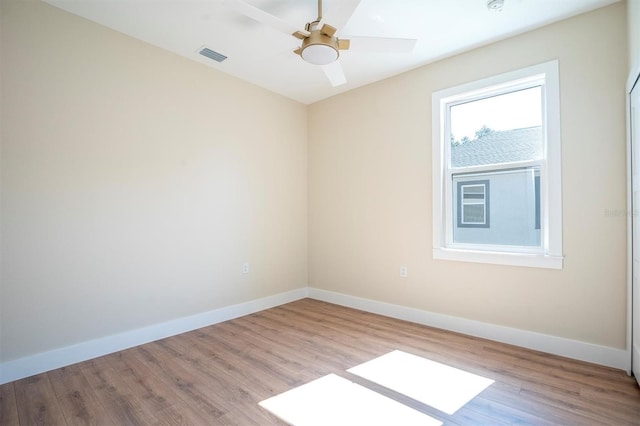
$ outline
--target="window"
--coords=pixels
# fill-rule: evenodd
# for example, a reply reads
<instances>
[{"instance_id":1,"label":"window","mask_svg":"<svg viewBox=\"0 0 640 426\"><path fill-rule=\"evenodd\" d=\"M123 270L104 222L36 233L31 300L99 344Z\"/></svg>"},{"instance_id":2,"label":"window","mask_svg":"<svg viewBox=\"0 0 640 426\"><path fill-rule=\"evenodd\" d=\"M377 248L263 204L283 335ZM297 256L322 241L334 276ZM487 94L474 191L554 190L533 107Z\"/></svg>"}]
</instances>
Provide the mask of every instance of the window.
<instances>
[{"instance_id":1,"label":"window","mask_svg":"<svg viewBox=\"0 0 640 426\"><path fill-rule=\"evenodd\" d=\"M457 227L489 227L489 180L477 181L457 182L457 189L458 199L457 210Z\"/></svg>"},{"instance_id":2,"label":"window","mask_svg":"<svg viewBox=\"0 0 640 426\"><path fill-rule=\"evenodd\" d=\"M433 218L434 258L562 269L561 178L558 63L554 61L433 93Z\"/></svg>"}]
</instances>

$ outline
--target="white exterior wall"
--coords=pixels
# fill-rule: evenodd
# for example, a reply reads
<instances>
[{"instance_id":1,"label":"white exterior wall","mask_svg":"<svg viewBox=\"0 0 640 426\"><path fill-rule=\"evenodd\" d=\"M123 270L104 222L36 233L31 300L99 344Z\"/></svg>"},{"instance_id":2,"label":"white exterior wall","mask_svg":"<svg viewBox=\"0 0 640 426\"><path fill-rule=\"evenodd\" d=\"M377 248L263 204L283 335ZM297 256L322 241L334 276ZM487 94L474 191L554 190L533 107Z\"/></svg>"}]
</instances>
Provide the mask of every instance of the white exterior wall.
<instances>
[{"instance_id":1,"label":"white exterior wall","mask_svg":"<svg viewBox=\"0 0 640 426\"><path fill-rule=\"evenodd\" d=\"M457 215L454 219L454 242L461 243L531 246L540 246L540 230L535 228L535 198L534 175L532 170L517 170L517 171L497 173L498 174L453 177L454 196L453 205L454 216L458 211L458 196L457 192L458 182L472 181L489 179L489 227L458 227Z\"/></svg>"}]
</instances>

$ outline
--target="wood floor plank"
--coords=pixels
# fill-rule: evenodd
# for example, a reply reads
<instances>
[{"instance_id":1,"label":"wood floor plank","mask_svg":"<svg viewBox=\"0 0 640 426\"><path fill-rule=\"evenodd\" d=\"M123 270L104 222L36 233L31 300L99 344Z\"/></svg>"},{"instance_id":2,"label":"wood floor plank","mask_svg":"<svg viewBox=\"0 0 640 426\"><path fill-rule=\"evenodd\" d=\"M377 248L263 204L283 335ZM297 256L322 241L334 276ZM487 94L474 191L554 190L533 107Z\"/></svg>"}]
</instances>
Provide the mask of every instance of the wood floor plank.
<instances>
[{"instance_id":1,"label":"wood floor plank","mask_svg":"<svg viewBox=\"0 0 640 426\"><path fill-rule=\"evenodd\" d=\"M13 383L9 383L0 385L0 425L15 425L19 424L19 420L14 389Z\"/></svg>"},{"instance_id":2,"label":"wood floor plank","mask_svg":"<svg viewBox=\"0 0 640 426\"><path fill-rule=\"evenodd\" d=\"M568 394L564 395L560 395L549 391L539 386L528 386L526 383L521 394L528 399L542 402L548 406L554 406L561 409L565 412L575 414L590 419L590 423L611 424L633 424L634 421L640 421L640 411L634 410L629 410L622 404L609 404L605 401L599 401L590 405L583 397Z\"/></svg>"},{"instance_id":3,"label":"wood floor plank","mask_svg":"<svg viewBox=\"0 0 640 426\"><path fill-rule=\"evenodd\" d=\"M157 423L158 419L152 414L139 405L128 386L124 383L124 378L119 375L110 365L111 359L119 354L114 354L88 361L80 364L81 371L94 391L104 407L115 420L115 424L142 425L152 422Z\"/></svg>"},{"instance_id":4,"label":"wood floor plank","mask_svg":"<svg viewBox=\"0 0 640 426\"><path fill-rule=\"evenodd\" d=\"M174 354L167 350L166 342L176 338L169 338L127 351L127 356L132 356L144 363L172 387L177 390L181 399L200 414L215 424L223 424L227 411L224 402L220 400L219 394L224 391L219 386L200 377L198 371L194 370L188 361L184 362L181 354Z\"/></svg>"},{"instance_id":5,"label":"wood floor plank","mask_svg":"<svg viewBox=\"0 0 640 426\"><path fill-rule=\"evenodd\" d=\"M617 370L368 313L311 299L305 299L280 306L5 385L0 387L0 424L128 424L286 425L257 404L261 401L331 373L341 376L453 426L484 424L496 425L640 425L640 391L634 379ZM400 350L494 380L493 384L451 415L347 372L351 368L394 350Z\"/></svg>"},{"instance_id":6,"label":"wood floor plank","mask_svg":"<svg viewBox=\"0 0 640 426\"><path fill-rule=\"evenodd\" d=\"M627 385L622 390L619 386L611 387L603 387L598 384L591 386L581 386L580 391L580 396L587 401L591 401L599 403L605 403L609 402L620 409L628 410L640 419L640 407L637 403L640 399L640 388L635 386L633 382L635 379L632 377L623 377L624 381Z\"/></svg>"},{"instance_id":7,"label":"wood floor plank","mask_svg":"<svg viewBox=\"0 0 640 426\"><path fill-rule=\"evenodd\" d=\"M313 326L317 321L343 333L348 324L349 332L345 338L350 339L362 346L362 335L366 336L366 341L374 350L375 354L372 358L395 349L402 350L419 355L429 355L433 360L441 362L448 361L448 364L456 360L455 353L461 354L464 360L464 365L468 364L468 356L479 353L484 341L416 324L378 316L367 313L356 317L350 316L349 308L337 307L327 304L317 313L312 311L308 314L312 317L307 326ZM286 310L289 305L285 305ZM334 308L335 312L330 309Z\"/></svg>"},{"instance_id":8,"label":"wood floor plank","mask_svg":"<svg viewBox=\"0 0 640 426\"><path fill-rule=\"evenodd\" d=\"M58 399L60 405L68 423L75 425L102 425L115 423L116 420L107 412L82 372L79 365L77 364L48 372L47 374Z\"/></svg>"},{"instance_id":9,"label":"wood floor plank","mask_svg":"<svg viewBox=\"0 0 640 426\"><path fill-rule=\"evenodd\" d=\"M143 400L153 411L157 417L161 418L169 424L206 424L209 416L204 415L196 408L188 404L182 397L180 388L165 380L165 372L155 370L133 351L123 351L118 359L120 362L118 371L122 374L126 375L129 386L139 399Z\"/></svg>"},{"instance_id":10,"label":"wood floor plank","mask_svg":"<svg viewBox=\"0 0 640 426\"><path fill-rule=\"evenodd\" d=\"M479 396L472 401L456 413L456 418L464 417L470 424L476 424L480 423L487 424L500 424L511 425L515 424L524 425L547 426L556 425L554 422L528 410L490 398Z\"/></svg>"},{"instance_id":11,"label":"wood floor plank","mask_svg":"<svg viewBox=\"0 0 640 426\"><path fill-rule=\"evenodd\" d=\"M161 353L156 349L153 354L143 348L140 349L140 354L153 363L155 368L160 365L164 365L164 377L182 383L181 389L187 393L182 397L193 406L199 405L210 418L215 420L215 424L268 424L274 421L263 421L266 414L261 409L257 410L259 400L252 397L250 390L251 383L244 383L236 377L232 380L225 377L209 364L207 358L198 353L198 348L190 346L185 349L178 345L177 339L166 339L157 343L159 348L169 357L163 360L159 359Z\"/></svg>"},{"instance_id":12,"label":"wood floor plank","mask_svg":"<svg viewBox=\"0 0 640 426\"><path fill-rule=\"evenodd\" d=\"M67 425L65 417L46 373L42 373L14 382L14 387L20 424L29 425Z\"/></svg>"},{"instance_id":13,"label":"wood floor plank","mask_svg":"<svg viewBox=\"0 0 640 426\"><path fill-rule=\"evenodd\" d=\"M635 392L629 390L628 384L630 377L621 371L606 367L536 351L523 352L521 348L509 345L498 346L494 345L487 345L482 350L493 359L508 359L510 364L521 368L525 368L543 373L546 377L550 375L553 379L557 379L561 382L569 382L579 386L582 382L591 385L599 381L606 387L618 386L635 395Z\"/></svg>"},{"instance_id":14,"label":"wood floor plank","mask_svg":"<svg viewBox=\"0 0 640 426\"><path fill-rule=\"evenodd\" d=\"M525 413L525 416L533 415L540 418L542 422L558 425L589 425L594 423L592 420L578 413L572 412L555 404L549 404L549 400L538 400L529 397L521 392L515 393L492 386L485 390L477 400L473 400L468 404L468 408L473 409L484 400L488 401L492 403L509 407L520 412ZM514 418L513 424L521 422L520 416Z\"/></svg>"},{"instance_id":15,"label":"wood floor plank","mask_svg":"<svg viewBox=\"0 0 640 426\"><path fill-rule=\"evenodd\" d=\"M250 358L246 358L244 354L235 350L231 347L216 340L205 334L198 336L191 336L187 337L188 347L183 346L174 341L174 348L184 351L191 352L187 347L196 348L201 358L190 360L198 371L203 370L202 374L213 374L217 380L224 378L224 383L233 382L245 389L259 401L275 394L274 389L288 389L297 382L289 380L281 380L279 375L273 374L267 369L262 368ZM242 390L232 390L232 392L242 393Z\"/></svg>"}]
</instances>

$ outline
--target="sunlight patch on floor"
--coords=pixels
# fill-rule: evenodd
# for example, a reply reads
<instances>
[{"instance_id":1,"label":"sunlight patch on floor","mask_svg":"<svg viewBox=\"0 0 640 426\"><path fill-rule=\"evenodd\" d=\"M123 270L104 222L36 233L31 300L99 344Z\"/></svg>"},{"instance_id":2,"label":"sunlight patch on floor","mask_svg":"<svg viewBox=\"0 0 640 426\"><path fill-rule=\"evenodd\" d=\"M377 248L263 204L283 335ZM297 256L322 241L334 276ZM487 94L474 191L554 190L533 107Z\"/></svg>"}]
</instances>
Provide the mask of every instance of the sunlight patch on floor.
<instances>
[{"instance_id":1,"label":"sunlight patch on floor","mask_svg":"<svg viewBox=\"0 0 640 426\"><path fill-rule=\"evenodd\" d=\"M493 380L411 354L396 350L355 367L347 371L414 399L451 415L492 384Z\"/></svg>"},{"instance_id":2,"label":"sunlight patch on floor","mask_svg":"<svg viewBox=\"0 0 640 426\"><path fill-rule=\"evenodd\" d=\"M442 425L442 422L400 403L334 374L330 374L323 377L258 403L264 408L283 420L293 425L300 426L306 425L339 426L364 425L368 426L379 425Z\"/></svg>"}]
</instances>

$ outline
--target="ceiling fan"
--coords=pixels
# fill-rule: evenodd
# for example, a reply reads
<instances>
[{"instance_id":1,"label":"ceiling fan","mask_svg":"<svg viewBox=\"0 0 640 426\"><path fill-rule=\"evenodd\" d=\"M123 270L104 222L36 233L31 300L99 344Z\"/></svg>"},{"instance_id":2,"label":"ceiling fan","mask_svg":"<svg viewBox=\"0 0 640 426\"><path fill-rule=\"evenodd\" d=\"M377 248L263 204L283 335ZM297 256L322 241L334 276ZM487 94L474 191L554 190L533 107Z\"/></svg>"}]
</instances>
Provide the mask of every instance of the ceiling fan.
<instances>
[{"instance_id":1,"label":"ceiling fan","mask_svg":"<svg viewBox=\"0 0 640 426\"><path fill-rule=\"evenodd\" d=\"M348 50L366 52L393 53L410 53L416 43L415 39L349 36L349 39L341 38L337 36L339 29L346 24L360 3L360 0L337 2L337 7L332 12L332 19L335 27L324 22L322 14L322 0L318 0L318 17L313 21L306 23L303 30L283 20L241 0L225 0L226 5L237 12L273 28L302 40L301 46L293 52L310 64L321 66L325 74L333 86L338 86L346 83L346 77L338 59L342 50Z\"/></svg>"}]
</instances>

